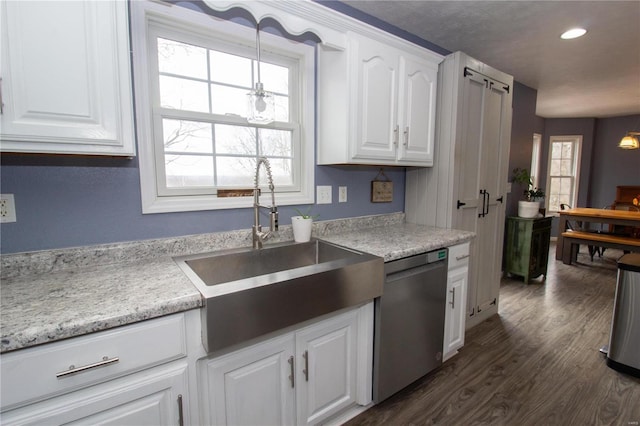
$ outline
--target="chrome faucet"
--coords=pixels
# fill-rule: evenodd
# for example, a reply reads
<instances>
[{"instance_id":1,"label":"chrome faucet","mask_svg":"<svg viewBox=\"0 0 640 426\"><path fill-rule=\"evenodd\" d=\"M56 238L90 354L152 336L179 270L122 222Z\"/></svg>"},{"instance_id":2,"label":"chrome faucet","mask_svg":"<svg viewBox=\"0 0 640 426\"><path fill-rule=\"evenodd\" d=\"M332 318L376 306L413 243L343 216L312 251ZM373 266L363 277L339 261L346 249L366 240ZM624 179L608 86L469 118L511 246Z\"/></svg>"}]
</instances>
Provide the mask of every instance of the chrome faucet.
<instances>
[{"instance_id":1,"label":"chrome faucet","mask_svg":"<svg viewBox=\"0 0 640 426\"><path fill-rule=\"evenodd\" d=\"M269 238L272 234L278 230L278 213L275 201L274 187L271 169L268 159L264 157L260 157L257 162L254 180L254 187L253 191L254 199L254 224L252 227L252 240L254 249L261 249L265 240ZM270 207L262 206L259 203L260 190L259 187L259 172L261 164L264 164L267 173L269 188L271 192L271 196L272 202ZM260 208L264 208L269 210L270 228L268 232L263 232L259 219Z\"/></svg>"}]
</instances>

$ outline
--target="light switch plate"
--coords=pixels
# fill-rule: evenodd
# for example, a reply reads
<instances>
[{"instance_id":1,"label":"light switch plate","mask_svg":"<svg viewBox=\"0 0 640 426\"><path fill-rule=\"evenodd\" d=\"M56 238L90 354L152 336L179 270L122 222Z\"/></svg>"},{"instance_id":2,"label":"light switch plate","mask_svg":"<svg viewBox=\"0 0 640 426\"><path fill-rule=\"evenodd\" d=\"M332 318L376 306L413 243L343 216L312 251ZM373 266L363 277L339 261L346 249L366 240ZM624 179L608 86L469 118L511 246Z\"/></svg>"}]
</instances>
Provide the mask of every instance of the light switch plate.
<instances>
[{"instance_id":1,"label":"light switch plate","mask_svg":"<svg viewBox=\"0 0 640 426\"><path fill-rule=\"evenodd\" d=\"M338 193L339 197L338 202L341 203L347 202L347 186L339 186L339 190Z\"/></svg>"},{"instance_id":2,"label":"light switch plate","mask_svg":"<svg viewBox=\"0 0 640 426\"><path fill-rule=\"evenodd\" d=\"M0 194L0 223L9 223L17 221L16 215L14 195L12 194Z\"/></svg>"},{"instance_id":3,"label":"light switch plate","mask_svg":"<svg viewBox=\"0 0 640 426\"><path fill-rule=\"evenodd\" d=\"M324 186L321 185L317 186L317 194L316 196L317 200L317 204L331 204L332 202L332 186L328 185L329 186Z\"/></svg>"}]
</instances>

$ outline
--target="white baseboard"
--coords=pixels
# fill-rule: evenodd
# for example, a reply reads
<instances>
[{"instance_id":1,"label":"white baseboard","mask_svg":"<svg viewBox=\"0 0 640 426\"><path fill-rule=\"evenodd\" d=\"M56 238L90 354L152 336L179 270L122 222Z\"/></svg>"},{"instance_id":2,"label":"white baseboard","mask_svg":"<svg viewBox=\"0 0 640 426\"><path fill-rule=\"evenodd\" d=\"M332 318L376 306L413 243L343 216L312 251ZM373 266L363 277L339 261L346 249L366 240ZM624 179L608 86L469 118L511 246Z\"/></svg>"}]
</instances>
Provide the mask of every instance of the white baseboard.
<instances>
[{"instance_id":1,"label":"white baseboard","mask_svg":"<svg viewBox=\"0 0 640 426\"><path fill-rule=\"evenodd\" d=\"M345 423L354 418L358 415L366 411L370 408L373 407L374 403L371 403L365 406L357 405L352 407L332 418L323 423L324 426L339 426Z\"/></svg>"}]
</instances>

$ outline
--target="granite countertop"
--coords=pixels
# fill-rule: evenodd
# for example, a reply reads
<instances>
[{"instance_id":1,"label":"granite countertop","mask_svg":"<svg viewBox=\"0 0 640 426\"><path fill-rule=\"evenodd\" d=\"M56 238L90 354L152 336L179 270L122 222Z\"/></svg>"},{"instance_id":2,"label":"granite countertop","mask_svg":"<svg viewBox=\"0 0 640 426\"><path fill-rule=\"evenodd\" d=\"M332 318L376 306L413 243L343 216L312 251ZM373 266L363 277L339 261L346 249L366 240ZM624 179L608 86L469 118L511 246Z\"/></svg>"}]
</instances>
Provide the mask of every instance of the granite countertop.
<instances>
[{"instance_id":1,"label":"granite countertop","mask_svg":"<svg viewBox=\"0 0 640 426\"><path fill-rule=\"evenodd\" d=\"M0 325L1 334L0 353L107 329L148 319L201 307L202 303L201 295L172 259L168 257L144 261L86 267L44 274L16 277L2 282Z\"/></svg>"},{"instance_id":2,"label":"granite countertop","mask_svg":"<svg viewBox=\"0 0 640 426\"><path fill-rule=\"evenodd\" d=\"M322 236L323 240L382 257L387 262L425 252L462 243L471 240L475 234L471 232L409 224L398 224L389 226L377 227L332 235Z\"/></svg>"},{"instance_id":3,"label":"granite countertop","mask_svg":"<svg viewBox=\"0 0 640 426\"><path fill-rule=\"evenodd\" d=\"M50 342L201 307L203 302L200 293L173 260L175 256L232 248L250 246L250 230L230 232L72 249L66 249L2 256L2 282L0 290L0 352L6 352ZM383 257L387 261L467 241L475 236L471 232L442 229L404 223L404 214L394 214L314 223L314 236L330 242ZM290 226L284 226L275 242L292 241Z\"/></svg>"}]
</instances>

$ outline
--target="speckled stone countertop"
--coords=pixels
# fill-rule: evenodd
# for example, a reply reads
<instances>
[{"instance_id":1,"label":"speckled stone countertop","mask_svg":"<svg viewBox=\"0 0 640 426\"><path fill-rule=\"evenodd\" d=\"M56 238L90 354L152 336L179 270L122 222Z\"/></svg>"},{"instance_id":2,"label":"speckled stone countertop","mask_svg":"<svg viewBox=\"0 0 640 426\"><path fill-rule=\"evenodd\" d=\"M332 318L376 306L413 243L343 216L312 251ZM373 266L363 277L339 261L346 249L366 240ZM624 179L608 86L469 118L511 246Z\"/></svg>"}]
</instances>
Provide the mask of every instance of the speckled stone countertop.
<instances>
[{"instance_id":1,"label":"speckled stone countertop","mask_svg":"<svg viewBox=\"0 0 640 426\"><path fill-rule=\"evenodd\" d=\"M227 232L172 238L8 255L2 255L0 295L0 352L6 352L67 338L82 335L144 320L202 307L202 298L196 288L175 263L172 257L251 245L250 229ZM402 212L394 214L315 222L312 236L380 256L387 261L470 240L474 233L405 224ZM293 240L290 226L283 226L273 243Z\"/></svg>"},{"instance_id":2,"label":"speckled stone countertop","mask_svg":"<svg viewBox=\"0 0 640 426\"><path fill-rule=\"evenodd\" d=\"M436 249L456 245L471 240L475 234L471 232L401 223L400 224L378 227L332 235L322 236L323 240L373 254L384 258L386 262L422 253Z\"/></svg>"}]
</instances>

